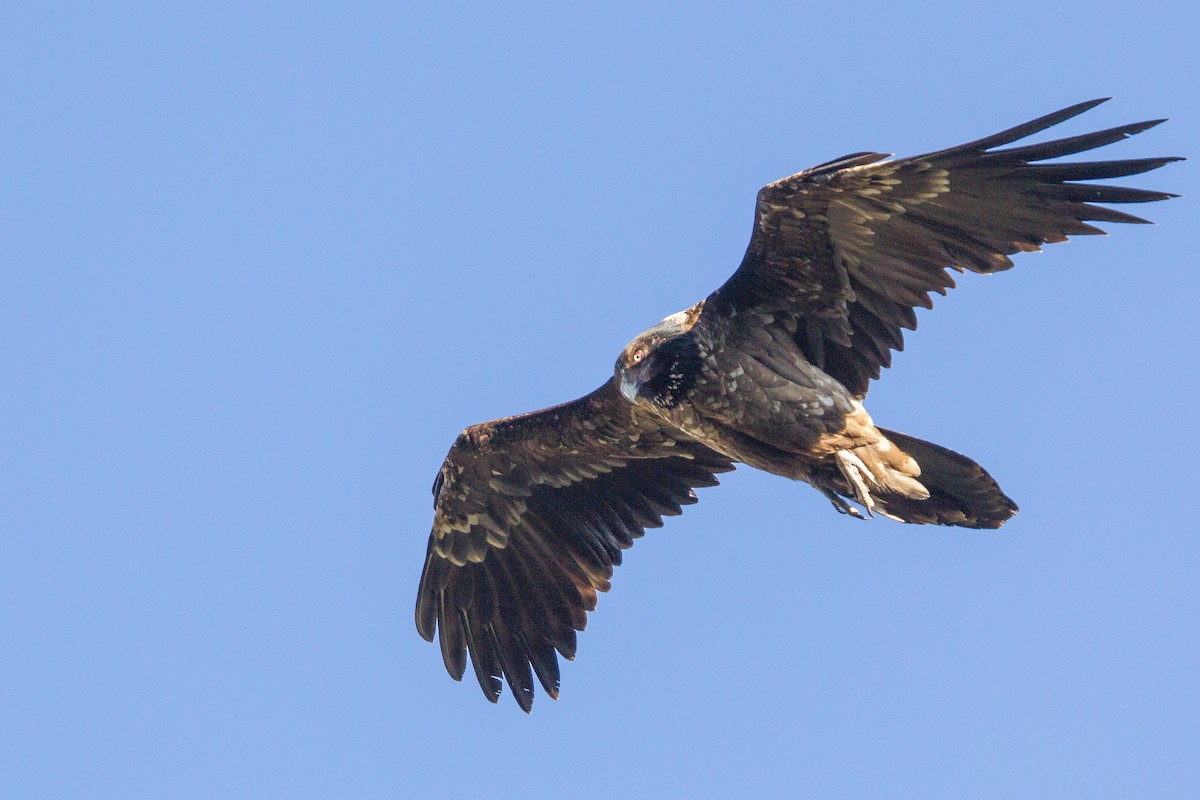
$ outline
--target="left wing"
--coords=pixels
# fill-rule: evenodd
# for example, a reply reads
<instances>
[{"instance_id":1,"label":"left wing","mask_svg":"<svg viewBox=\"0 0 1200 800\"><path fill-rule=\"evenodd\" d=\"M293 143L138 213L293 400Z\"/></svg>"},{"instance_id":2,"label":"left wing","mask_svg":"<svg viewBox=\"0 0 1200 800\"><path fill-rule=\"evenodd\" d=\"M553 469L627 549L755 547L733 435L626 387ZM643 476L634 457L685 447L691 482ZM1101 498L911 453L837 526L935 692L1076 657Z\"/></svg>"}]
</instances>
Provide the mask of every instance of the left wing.
<instances>
[{"instance_id":1,"label":"left wing","mask_svg":"<svg viewBox=\"0 0 1200 800\"><path fill-rule=\"evenodd\" d=\"M1070 163L1034 163L1107 145L1156 126L1163 120L1134 123L1084 135L1008 149L994 150L1062 122L1103 103L1103 99L1073 106L977 141L924 155L889 161L881 153L857 153L764 186L758 194L753 234L742 263L733 276L707 300L703 316L719 315L736 320L739 311L756 311L771 318L785 313L799 324L793 335L808 359L861 398L903 343L902 329L916 329L915 306L932 307L930 292L944 293L955 284L946 268L988 273L1011 268L1010 254L1065 240L1071 235L1104 233L1086 221L1144 223L1142 218L1092 203L1137 203L1166 199L1175 194L1078 182L1139 174L1179 159L1171 157Z\"/></svg>"},{"instance_id":2,"label":"left wing","mask_svg":"<svg viewBox=\"0 0 1200 800\"><path fill-rule=\"evenodd\" d=\"M618 395L611 381L572 403L468 428L453 445L435 481L435 516L416 604L416 626L428 642L438 636L446 669L457 681L463 677L468 652L483 694L496 703L505 679L522 709L531 710L534 673L549 696L558 697L559 673L556 652L569 660L575 656L576 632L584 629L587 612L595 609L598 592L609 590L613 567L621 563L623 551L648 528L662 526L662 517L680 514L683 506L697 501L693 488L717 485L716 474L734 469L730 459L639 411Z\"/></svg>"}]
</instances>

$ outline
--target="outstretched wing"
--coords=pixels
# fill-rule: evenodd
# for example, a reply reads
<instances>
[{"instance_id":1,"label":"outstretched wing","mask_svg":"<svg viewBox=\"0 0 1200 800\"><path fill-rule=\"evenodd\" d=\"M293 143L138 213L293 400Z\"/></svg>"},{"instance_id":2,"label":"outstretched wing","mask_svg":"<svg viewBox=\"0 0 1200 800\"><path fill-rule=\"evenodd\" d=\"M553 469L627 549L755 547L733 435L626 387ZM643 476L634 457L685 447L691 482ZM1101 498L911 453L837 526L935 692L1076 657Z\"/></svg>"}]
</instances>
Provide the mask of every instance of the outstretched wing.
<instances>
[{"instance_id":1,"label":"outstretched wing","mask_svg":"<svg viewBox=\"0 0 1200 800\"><path fill-rule=\"evenodd\" d=\"M457 680L464 675L468 653L485 696L495 703L505 679L521 707L529 712L534 694L533 674L550 696L558 696L559 672L556 652L568 659L574 658L577 632L585 627L586 612L595 609L598 592L609 590L613 569L634 539L697 500L693 488L717 485L716 474L734 469L730 459L642 414L618 396L610 381L589 395L566 405L468 428L453 445L434 484L435 516L417 599L416 626L426 640L433 641L436 629L447 671Z\"/></svg>"},{"instance_id":2,"label":"outstretched wing","mask_svg":"<svg viewBox=\"0 0 1200 800\"><path fill-rule=\"evenodd\" d=\"M857 153L764 186L758 194L754 232L740 268L706 303L704 315L736 316L741 311L791 315L797 324L794 336L808 359L860 397L890 362L891 350L903 348L902 328L916 329L915 306L932 307L930 292L944 293L955 284L946 268L988 273L1012 267L1009 255L1080 234L1103 233L1087 221L1143 223L1141 218L1092 203L1138 203L1172 198L1170 193L1078 182L1139 174L1179 159L1162 158L1064 163L1034 163L1097 148L1142 132L1164 120L1134 123L1084 135L1008 149L995 149L1061 123L1102 103L1103 99L1073 106L977 141L923 155L889 161L884 153Z\"/></svg>"}]
</instances>

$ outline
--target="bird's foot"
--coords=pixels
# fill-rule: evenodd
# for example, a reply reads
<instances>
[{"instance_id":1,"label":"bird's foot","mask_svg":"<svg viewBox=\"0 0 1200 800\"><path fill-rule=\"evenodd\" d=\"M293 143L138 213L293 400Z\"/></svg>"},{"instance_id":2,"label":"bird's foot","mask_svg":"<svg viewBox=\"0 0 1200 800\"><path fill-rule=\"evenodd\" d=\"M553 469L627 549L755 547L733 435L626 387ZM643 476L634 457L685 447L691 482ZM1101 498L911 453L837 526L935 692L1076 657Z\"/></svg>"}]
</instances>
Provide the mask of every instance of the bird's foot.
<instances>
[{"instance_id":1,"label":"bird's foot","mask_svg":"<svg viewBox=\"0 0 1200 800\"><path fill-rule=\"evenodd\" d=\"M832 489L824 487L817 487L830 501L839 513L845 514L857 519L866 519L866 517L856 508L848 503Z\"/></svg>"},{"instance_id":2,"label":"bird's foot","mask_svg":"<svg viewBox=\"0 0 1200 800\"><path fill-rule=\"evenodd\" d=\"M866 510L868 516L872 516L875 503L871 495L866 480L876 483L875 478L860 458L850 451L842 450L835 453L835 461L844 478L850 483L856 499Z\"/></svg>"}]
</instances>

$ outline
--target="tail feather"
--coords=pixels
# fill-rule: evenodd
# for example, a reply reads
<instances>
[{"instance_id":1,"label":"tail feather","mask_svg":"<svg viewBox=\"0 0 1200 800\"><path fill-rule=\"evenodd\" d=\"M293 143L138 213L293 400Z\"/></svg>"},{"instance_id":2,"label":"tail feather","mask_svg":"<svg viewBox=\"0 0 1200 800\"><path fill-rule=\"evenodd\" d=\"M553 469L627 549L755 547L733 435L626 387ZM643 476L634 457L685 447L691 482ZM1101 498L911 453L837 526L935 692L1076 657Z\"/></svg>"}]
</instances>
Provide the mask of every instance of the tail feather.
<instances>
[{"instance_id":1,"label":"tail feather","mask_svg":"<svg viewBox=\"0 0 1200 800\"><path fill-rule=\"evenodd\" d=\"M929 498L920 499L893 492L872 493L876 506L875 510L905 522L923 524L936 524L975 528L998 528L1018 511L1017 505L1005 495L993 478L976 462L952 450L900 433L880 428L880 432L897 447L917 462L921 470L917 479L929 492Z\"/></svg>"}]
</instances>

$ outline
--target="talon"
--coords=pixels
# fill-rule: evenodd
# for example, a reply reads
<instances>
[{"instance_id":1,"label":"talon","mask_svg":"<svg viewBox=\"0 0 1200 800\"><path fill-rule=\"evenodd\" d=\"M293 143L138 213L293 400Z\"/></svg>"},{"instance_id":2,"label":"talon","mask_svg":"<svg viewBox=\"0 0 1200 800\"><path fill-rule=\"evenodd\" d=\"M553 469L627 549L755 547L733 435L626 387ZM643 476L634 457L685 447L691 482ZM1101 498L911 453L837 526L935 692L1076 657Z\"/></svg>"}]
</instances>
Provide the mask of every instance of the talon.
<instances>
[{"instance_id":1,"label":"talon","mask_svg":"<svg viewBox=\"0 0 1200 800\"><path fill-rule=\"evenodd\" d=\"M835 508L840 513L845 514L857 519L867 519L856 507L850 505L840 496L834 490L824 487L817 487L830 501Z\"/></svg>"}]
</instances>

